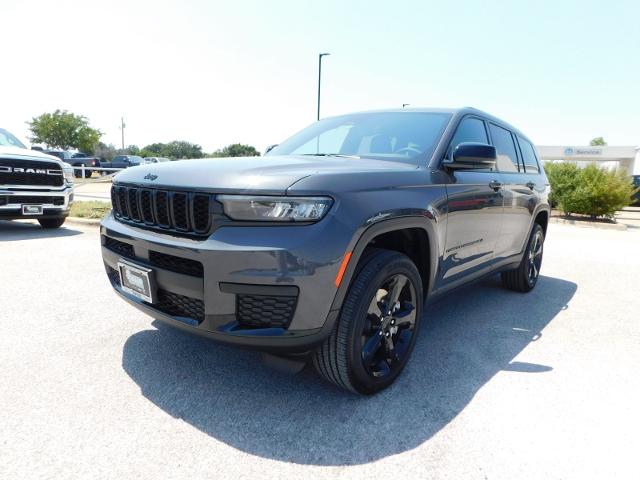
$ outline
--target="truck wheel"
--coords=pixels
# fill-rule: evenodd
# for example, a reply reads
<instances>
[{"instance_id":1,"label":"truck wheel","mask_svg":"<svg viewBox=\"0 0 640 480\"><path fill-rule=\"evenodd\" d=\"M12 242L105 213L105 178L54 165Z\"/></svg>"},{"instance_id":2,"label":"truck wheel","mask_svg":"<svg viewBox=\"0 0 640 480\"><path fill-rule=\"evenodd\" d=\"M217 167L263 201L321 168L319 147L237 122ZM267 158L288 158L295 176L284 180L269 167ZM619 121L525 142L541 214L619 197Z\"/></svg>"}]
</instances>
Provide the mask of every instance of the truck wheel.
<instances>
[{"instance_id":1,"label":"truck wheel","mask_svg":"<svg viewBox=\"0 0 640 480\"><path fill-rule=\"evenodd\" d=\"M373 394L391 385L407 363L416 339L422 311L423 293L420 275L414 263L405 255L394 251L374 249L365 256L345 298L341 313L331 334L313 354L313 362L316 369L325 379L341 387L360 394Z\"/></svg>"},{"instance_id":2,"label":"truck wheel","mask_svg":"<svg viewBox=\"0 0 640 480\"><path fill-rule=\"evenodd\" d=\"M501 277L503 286L512 290L525 293L531 291L537 283L541 266L543 254L544 234L542 227L536 223L532 231L523 257L519 266L515 269L501 273Z\"/></svg>"},{"instance_id":3,"label":"truck wheel","mask_svg":"<svg viewBox=\"0 0 640 480\"><path fill-rule=\"evenodd\" d=\"M92 171L90 170L85 170L85 178L90 178L92 175Z\"/></svg>"},{"instance_id":4,"label":"truck wheel","mask_svg":"<svg viewBox=\"0 0 640 480\"><path fill-rule=\"evenodd\" d=\"M55 229L61 227L64 223L66 219L67 218L51 218L49 219L39 219L38 221L43 229Z\"/></svg>"}]
</instances>

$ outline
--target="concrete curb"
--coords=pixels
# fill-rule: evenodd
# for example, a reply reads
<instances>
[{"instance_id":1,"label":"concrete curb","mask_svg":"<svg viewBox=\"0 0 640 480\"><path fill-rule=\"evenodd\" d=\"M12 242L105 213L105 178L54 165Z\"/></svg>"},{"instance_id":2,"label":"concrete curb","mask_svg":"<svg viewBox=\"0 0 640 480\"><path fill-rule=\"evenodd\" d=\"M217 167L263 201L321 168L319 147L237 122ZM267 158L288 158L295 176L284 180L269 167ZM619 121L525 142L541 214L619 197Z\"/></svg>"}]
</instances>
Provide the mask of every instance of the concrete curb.
<instances>
[{"instance_id":1,"label":"concrete curb","mask_svg":"<svg viewBox=\"0 0 640 480\"><path fill-rule=\"evenodd\" d=\"M101 221L100 219L89 219L77 217L67 217L66 222L67 223L85 226L99 226Z\"/></svg>"},{"instance_id":2,"label":"concrete curb","mask_svg":"<svg viewBox=\"0 0 640 480\"><path fill-rule=\"evenodd\" d=\"M622 224L618 223L610 223L594 222L582 220L573 220L554 217L549 218L549 223L564 224L589 228L596 228L622 231L627 230L627 225Z\"/></svg>"}]
</instances>

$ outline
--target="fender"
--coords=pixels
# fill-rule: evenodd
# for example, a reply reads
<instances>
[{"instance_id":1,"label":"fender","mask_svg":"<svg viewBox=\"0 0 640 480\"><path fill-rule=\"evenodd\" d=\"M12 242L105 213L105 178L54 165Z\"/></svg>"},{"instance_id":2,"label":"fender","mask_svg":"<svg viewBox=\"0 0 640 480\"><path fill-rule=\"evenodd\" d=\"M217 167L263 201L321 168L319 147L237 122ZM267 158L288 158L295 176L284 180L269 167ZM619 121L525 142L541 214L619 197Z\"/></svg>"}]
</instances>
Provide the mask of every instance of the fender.
<instances>
[{"instance_id":1,"label":"fender","mask_svg":"<svg viewBox=\"0 0 640 480\"><path fill-rule=\"evenodd\" d=\"M520 251L520 255L524 254L525 249L527 245L532 231L535 223L535 220L540 213L544 211L547 213L547 219L551 218L551 210L548 204L539 204L531 216L531 220L529 228L528 233L522 246ZM546 231L545 236L546 238Z\"/></svg>"},{"instance_id":2,"label":"fender","mask_svg":"<svg viewBox=\"0 0 640 480\"><path fill-rule=\"evenodd\" d=\"M338 288L331 307L331 311L339 311L341 307L355 273L358 264L366 247L372 239L381 234L393 231L411 228L420 228L425 230L429 244L429 273L427 291L423 293L427 297L433 288L439 260L439 249L437 231L437 221L429 211L425 211L423 215L414 215L397 217L383 220L366 227L360 235L356 235L349 245L348 249L352 254L339 287ZM329 317L336 317L330 313Z\"/></svg>"}]
</instances>

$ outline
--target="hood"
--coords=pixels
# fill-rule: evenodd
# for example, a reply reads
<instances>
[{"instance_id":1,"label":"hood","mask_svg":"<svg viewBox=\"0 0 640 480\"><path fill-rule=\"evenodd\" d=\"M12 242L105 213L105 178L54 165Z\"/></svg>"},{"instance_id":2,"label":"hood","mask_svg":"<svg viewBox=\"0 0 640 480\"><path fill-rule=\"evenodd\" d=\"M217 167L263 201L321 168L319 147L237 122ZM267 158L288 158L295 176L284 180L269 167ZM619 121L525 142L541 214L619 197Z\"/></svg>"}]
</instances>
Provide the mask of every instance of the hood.
<instances>
[{"instance_id":1,"label":"hood","mask_svg":"<svg viewBox=\"0 0 640 480\"><path fill-rule=\"evenodd\" d=\"M157 188L198 189L205 191L244 193L285 194L287 188L303 178L316 174L356 174L378 170L389 171L416 170L416 166L411 164L381 160L335 157L300 156L283 156L214 158L168 162L157 164L148 164L129 168L118 173L115 178L116 182L134 183L152 186Z\"/></svg>"},{"instance_id":2,"label":"hood","mask_svg":"<svg viewBox=\"0 0 640 480\"><path fill-rule=\"evenodd\" d=\"M7 146L0 145L0 157L6 158L32 160L41 160L54 161L62 167L65 164L58 158L36 150L25 149L17 147Z\"/></svg>"}]
</instances>

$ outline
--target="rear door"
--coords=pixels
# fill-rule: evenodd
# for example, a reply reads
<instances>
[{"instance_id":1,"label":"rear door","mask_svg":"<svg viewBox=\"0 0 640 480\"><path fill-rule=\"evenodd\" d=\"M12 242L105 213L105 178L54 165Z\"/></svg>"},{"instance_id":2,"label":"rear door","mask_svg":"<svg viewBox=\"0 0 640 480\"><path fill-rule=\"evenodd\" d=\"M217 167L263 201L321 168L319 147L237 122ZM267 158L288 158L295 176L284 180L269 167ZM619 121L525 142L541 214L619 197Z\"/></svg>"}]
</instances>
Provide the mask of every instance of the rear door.
<instances>
[{"instance_id":1,"label":"rear door","mask_svg":"<svg viewBox=\"0 0 640 480\"><path fill-rule=\"evenodd\" d=\"M493 169L485 170L456 170L448 172L453 181L446 186L448 201L447 228L444 259L440 267L440 286L447 286L470 278L494 260L496 244L500 235L503 211L502 181L499 173ZM447 153L447 158L458 144L465 142L489 143L485 120L475 116L466 116L461 121L450 143Z\"/></svg>"},{"instance_id":2,"label":"rear door","mask_svg":"<svg viewBox=\"0 0 640 480\"><path fill-rule=\"evenodd\" d=\"M534 190L535 186L532 182L532 175L527 175L515 134L510 130L494 123L489 123L489 131L492 143L496 148L498 157L497 166L502 176L504 199L504 214L501 234L496 245L496 257L500 259L520 253L528 236L530 227L537 202L537 196Z\"/></svg>"}]
</instances>

